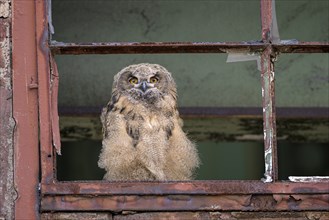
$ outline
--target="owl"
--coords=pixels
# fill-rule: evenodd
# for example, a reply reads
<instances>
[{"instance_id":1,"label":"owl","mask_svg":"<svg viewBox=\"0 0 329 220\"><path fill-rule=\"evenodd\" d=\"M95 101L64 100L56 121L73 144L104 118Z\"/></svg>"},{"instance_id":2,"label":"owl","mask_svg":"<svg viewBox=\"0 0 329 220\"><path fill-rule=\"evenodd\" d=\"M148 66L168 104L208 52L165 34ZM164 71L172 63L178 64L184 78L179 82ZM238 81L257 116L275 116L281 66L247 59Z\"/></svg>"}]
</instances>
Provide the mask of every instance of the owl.
<instances>
[{"instance_id":1,"label":"owl","mask_svg":"<svg viewBox=\"0 0 329 220\"><path fill-rule=\"evenodd\" d=\"M190 141L182 129L183 124L177 109L177 94L176 85L172 76L165 68L157 64L140 63L142 64L131 65L123 69L115 75L112 90L112 96L106 107L102 109L101 119L103 131L102 151L99 157L98 166L106 170L104 179L112 181L126 181L130 180L145 181L191 180L195 170L200 164L197 150L193 142Z\"/></svg>"}]
</instances>

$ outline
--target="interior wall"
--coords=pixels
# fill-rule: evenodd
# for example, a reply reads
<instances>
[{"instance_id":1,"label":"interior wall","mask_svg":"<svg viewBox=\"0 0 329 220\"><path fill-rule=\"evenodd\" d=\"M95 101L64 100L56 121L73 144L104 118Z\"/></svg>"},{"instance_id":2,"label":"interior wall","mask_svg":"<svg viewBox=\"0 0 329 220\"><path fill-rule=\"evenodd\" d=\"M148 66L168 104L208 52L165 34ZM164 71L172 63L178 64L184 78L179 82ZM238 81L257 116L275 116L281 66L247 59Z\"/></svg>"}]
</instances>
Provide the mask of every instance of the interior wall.
<instances>
[{"instance_id":1,"label":"interior wall","mask_svg":"<svg viewBox=\"0 0 329 220\"><path fill-rule=\"evenodd\" d=\"M179 41L186 42L248 41L261 39L260 6L259 0L211 1L149 1L125 1L99 0L95 1L81 0L73 0L67 1L53 0L53 24L55 28L54 40L68 42L175 42ZM113 55L57 56L60 78L59 106L102 106L109 100L113 77L118 71L128 65L141 62L158 63L164 66L172 73L177 82L180 106L261 106L261 92L260 75L255 61L232 63L226 63L227 54L183 54L149 55ZM277 106L324 106L329 107L329 91L328 87L329 73L329 54L296 54L292 55L281 55L276 63L277 93ZM300 41L327 41L329 37L328 23L329 19L328 10L328 1L315 0L296 0L292 1L277 1L277 18L281 39L286 40L296 39Z\"/></svg>"},{"instance_id":2,"label":"interior wall","mask_svg":"<svg viewBox=\"0 0 329 220\"><path fill-rule=\"evenodd\" d=\"M189 42L254 41L261 40L260 0L238 0L202 1L184 0L174 1L154 0L128 1L99 0L95 1L87 0L52 0L52 19L55 30L53 40L65 42ZM161 64L172 73L177 83L180 107L261 107L261 85L260 74L255 61L230 63L226 63L227 54L137 54L133 55L66 55L56 56L60 76L59 107L102 107L110 100L113 77L121 69L131 64L146 62ZM280 107L329 107L329 54L281 54L275 64L276 88L276 104ZM197 178L202 179L260 179L264 171L263 143L259 142L248 143L244 142L224 143L203 142L197 144L203 162ZM304 41L328 41L329 2L318 0L276 0L276 9L281 40ZM101 143L88 141L82 142L65 142L63 148L63 156L59 157L59 170L65 171L60 178L91 179L100 179L103 173L94 162L90 167L85 163L91 156L96 162ZM290 155L299 144L289 144L289 148L283 143L280 148L281 155ZM298 173L301 166L291 166L292 170L280 174L282 178ZM80 173L76 177L77 170L85 170L87 174ZM316 170L322 169L325 164L320 164ZM327 152L323 147L316 152ZM328 171L322 170L317 173L323 174ZM225 169L228 165L233 169ZM80 156L75 156L79 150Z\"/></svg>"}]
</instances>

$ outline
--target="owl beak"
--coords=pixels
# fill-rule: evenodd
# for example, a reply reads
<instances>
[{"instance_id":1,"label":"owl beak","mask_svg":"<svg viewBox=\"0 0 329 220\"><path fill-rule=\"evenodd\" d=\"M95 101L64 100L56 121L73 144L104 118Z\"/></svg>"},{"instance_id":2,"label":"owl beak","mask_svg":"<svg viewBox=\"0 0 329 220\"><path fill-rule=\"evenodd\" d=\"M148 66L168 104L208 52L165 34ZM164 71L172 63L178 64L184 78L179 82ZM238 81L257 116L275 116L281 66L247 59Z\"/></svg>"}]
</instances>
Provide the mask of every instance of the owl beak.
<instances>
[{"instance_id":1,"label":"owl beak","mask_svg":"<svg viewBox=\"0 0 329 220\"><path fill-rule=\"evenodd\" d=\"M141 82L141 83L139 87L139 89L141 89L145 94L145 91L149 88L150 88L147 82L148 81L145 81Z\"/></svg>"}]
</instances>

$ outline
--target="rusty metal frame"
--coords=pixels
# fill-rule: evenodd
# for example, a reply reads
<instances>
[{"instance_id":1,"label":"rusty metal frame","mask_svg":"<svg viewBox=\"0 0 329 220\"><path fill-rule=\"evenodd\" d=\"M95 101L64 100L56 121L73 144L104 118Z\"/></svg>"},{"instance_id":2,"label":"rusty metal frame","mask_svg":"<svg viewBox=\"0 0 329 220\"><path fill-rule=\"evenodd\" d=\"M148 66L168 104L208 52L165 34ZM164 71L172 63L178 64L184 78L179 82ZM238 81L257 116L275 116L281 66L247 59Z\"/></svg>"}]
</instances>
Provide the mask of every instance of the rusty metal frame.
<instances>
[{"instance_id":1,"label":"rusty metal frame","mask_svg":"<svg viewBox=\"0 0 329 220\"><path fill-rule=\"evenodd\" d=\"M42 185L42 194L41 209L46 212L53 211L112 211L116 212L127 211L232 211L236 210L247 211L311 211L313 210L324 211L328 210L329 201L328 182L310 183L295 183L287 182L265 183L258 181L203 181L181 182L168 182L164 183L154 182L104 182L60 182Z\"/></svg>"},{"instance_id":2,"label":"rusty metal frame","mask_svg":"<svg viewBox=\"0 0 329 220\"><path fill-rule=\"evenodd\" d=\"M278 178L277 150L276 131L275 97L274 65L274 58L276 55L273 49L271 44L272 40L272 31L271 27L273 22L272 7L272 0L268 1L261 1L262 35L262 39L264 43L269 43L266 48L261 55L261 70L262 92L263 114L264 139L265 177L264 181L269 182L276 181Z\"/></svg>"},{"instance_id":3,"label":"rusty metal frame","mask_svg":"<svg viewBox=\"0 0 329 220\"><path fill-rule=\"evenodd\" d=\"M191 42L169 43L156 42L154 43L66 43L54 41L51 41L49 45L53 55L70 55L93 54L131 54L146 53L150 54L173 53L229 53L233 52L256 53L260 53L264 51L267 46L271 46L275 52L280 53L329 53L329 42L302 42L296 43L272 44L269 42L262 42L264 41L254 42L202 42L189 43Z\"/></svg>"},{"instance_id":4,"label":"rusty metal frame","mask_svg":"<svg viewBox=\"0 0 329 220\"><path fill-rule=\"evenodd\" d=\"M278 53L329 53L329 42L302 42L289 44L273 43L271 37L272 11L272 0L261 0L262 40L258 42L245 42L231 43L227 42L203 43L96 43L86 44L64 43L49 41L47 7L47 1L41 1L35 0L37 48L37 63L38 81L36 85L38 89L41 172L41 212L66 211L166 211L198 211L227 211L231 210L250 211L308 211L316 210L329 211L329 186L328 181L295 183L287 181L278 181L277 159L276 152L276 116L274 98L274 60ZM58 125L55 125L57 111L54 98L54 91L56 94L56 79L54 85L53 76L58 77L52 57L61 54L121 54L144 53L230 53L232 52L259 53L261 57L261 70L263 97L264 149L266 171L265 176L265 181L198 181L176 182L108 182L104 181L92 182L58 182L56 178L55 161L55 147L58 142Z\"/></svg>"},{"instance_id":5,"label":"rusty metal frame","mask_svg":"<svg viewBox=\"0 0 329 220\"><path fill-rule=\"evenodd\" d=\"M15 202L15 219L37 219L39 210L39 194L38 189L39 185L39 157L38 134L38 95L37 56L36 50L38 48L35 36L36 30L35 22L36 18L34 1L26 1L12 0L12 64L13 102L13 116L15 121L14 138L14 182L17 195Z\"/></svg>"}]
</instances>

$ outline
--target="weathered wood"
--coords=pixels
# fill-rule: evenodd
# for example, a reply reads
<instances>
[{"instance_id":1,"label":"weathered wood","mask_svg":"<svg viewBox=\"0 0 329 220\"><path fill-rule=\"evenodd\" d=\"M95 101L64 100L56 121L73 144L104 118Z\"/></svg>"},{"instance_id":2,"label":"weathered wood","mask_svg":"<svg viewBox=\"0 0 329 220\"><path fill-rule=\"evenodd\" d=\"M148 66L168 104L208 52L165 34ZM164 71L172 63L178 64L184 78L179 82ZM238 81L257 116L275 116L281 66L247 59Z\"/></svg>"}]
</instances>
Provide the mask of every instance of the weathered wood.
<instances>
[{"instance_id":1,"label":"weathered wood","mask_svg":"<svg viewBox=\"0 0 329 220\"><path fill-rule=\"evenodd\" d=\"M184 130L188 132L189 136L194 140L199 141L212 141L216 142L223 141L263 141L263 122L261 116L232 116L230 117L184 117ZM329 122L327 118L277 118L277 139L294 142L304 142L325 143L329 141ZM102 140L102 131L100 121L98 115L92 116L64 116L60 117L61 140L64 141L93 140Z\"/></svg>"}]
</instances>

